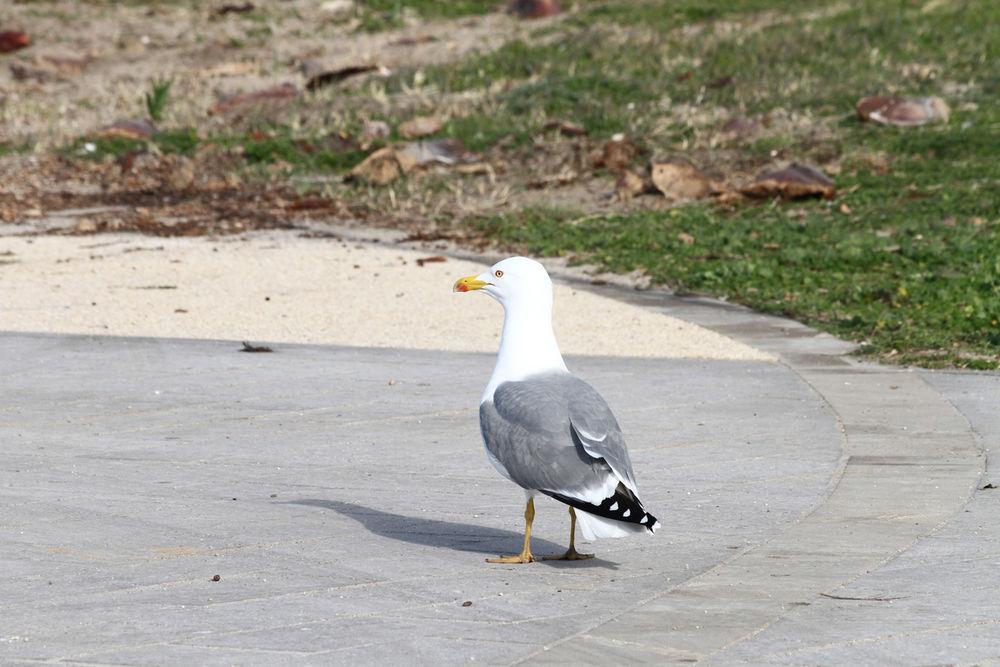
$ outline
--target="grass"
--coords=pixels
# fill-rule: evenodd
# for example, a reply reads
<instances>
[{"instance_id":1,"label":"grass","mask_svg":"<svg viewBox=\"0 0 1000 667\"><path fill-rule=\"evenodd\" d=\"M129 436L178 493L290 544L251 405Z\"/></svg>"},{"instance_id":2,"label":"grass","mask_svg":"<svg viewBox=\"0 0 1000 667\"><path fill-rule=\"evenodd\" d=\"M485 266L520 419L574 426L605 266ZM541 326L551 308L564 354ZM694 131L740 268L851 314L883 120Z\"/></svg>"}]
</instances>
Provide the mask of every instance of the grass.
<instances>
[{"instance_id":1,"label":"grass","mask_svg":"<svg viewBox=\"0 0 1000 667\"><path fill-rule=\"evenodd\" d=\"M492 0L369 0L364 2L359 17L361 30L375 32L399 28L405 25L408 14L421 19L453 19L467 16L484 14L495 10L498 3Z\"/></svg>"},{"instance_id":2,"label":"grass","mask_svg":"<svg viewBox=\"0 0 1000 667\"><path fill-rule=\"evenodd\" d=\"M152 85L150 92L146 93L144 97L145 105L148 114L151 120L155 122L160 122L163 120L164 112L169 101L172 79L156 80Z\"/></svg>"},{"instance_id":3,"label":"grass","mask_svg":"<svg viewBox=\"0 0 1000 667\"><path fill-rule=\"evenodd\" d=\"M750 114L784 109L814 120L828 133L819 142L809 133L776 133L743 147L744 158L764 162L772 155L833 160L842 164L837 200L738 206L734 211L703 203L681 206L666 213L649 211L594 216L592 211L530 209L474 219L470 224L479 235L535 255L566 255L620 273L642 268L655 282L687 291L723 296L767 312L783 314L863 344L866 353L908 364L1000 369L1000 159L1000 71L994 66L1000 49L1000 6L986 2L943 3L924 11L925 2L853 3L826 15L769 26L790 4L774 0L721 3L605 4L586 10L571 24L567 38L540 44L514 43L475 60L430 69L427 80L444 91L471 90L505 78L512 83L453 131L459 136L476 128L483 141L500 133L516 140L529 138L548 117L582 122L598 138L620 131L640 138L655 151L676 151L677 139L694 135L691 129L656 121L673 105L686 104ZM961 106L948 125L903 130L861 124L850 113L859 96L883 91L943 95ZM721 39L706 28L694 39L677 32L681 21L711 19L768 9L759 26ZM889 171L869 167L871 155L887 155ZM612 23L634 30L624 41L606 26ZM732 83L713 90L705 83L731 75Z\"/></svg>"},{"instance_id":4,"label":"grass","mask_svg":"<svg viewBox=\"0 0 1000 667\"><path fill-rule=\"evenodd\" d=\"M118 157L131 152L144 150L152 143L161 153L191 155L202 142L195 129L190 128L156 132L150 141L120 137L85 137L78 139L62 150L63 154L80 156L94 160Z\"/></svg>"}]
</instances>

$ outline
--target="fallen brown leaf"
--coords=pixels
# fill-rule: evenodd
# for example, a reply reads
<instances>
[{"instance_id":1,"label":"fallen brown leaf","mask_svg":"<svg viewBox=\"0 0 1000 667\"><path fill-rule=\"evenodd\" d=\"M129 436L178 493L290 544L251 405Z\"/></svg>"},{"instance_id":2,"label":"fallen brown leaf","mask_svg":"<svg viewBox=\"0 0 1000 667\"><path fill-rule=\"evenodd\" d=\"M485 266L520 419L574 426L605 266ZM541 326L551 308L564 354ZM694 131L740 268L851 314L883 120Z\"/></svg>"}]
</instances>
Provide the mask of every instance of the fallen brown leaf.
<instances>
[{"instance_id":1,"label":"fallen brown leaf","mask_svg":"<svg viewBox=\"0 0 1000 667\"><path fill-rule=\"evenodd\" d=\"M419 35L411 37L404 37L389 43L394 46L409 46L439 41L438 38L432 35L428 35Z\"/></svg>"},{"instance_id":2,"label":"fallen brown leaf","mask_svg":"<svg viewBox=\"0 0 1000 667\"><path fill-rule=\"evenodd\" d=\"M616 194L619 201L624 201L643 193L647 188L647 184L644 179L630 170L623 170L620 175L616 183Z\"/></svg>"},{"instance_id":3,"label":"fallen brown leaf","mask_svg":"<svg viewBox=\"0 0 1000 667\"><path fill-rule=\"evenodd\" d=\"M713 80L706 84L708 88L717 89L727 87L735 83L735 77L731 75L727 75Z\"/></svg>"},{"instance_id":4,"label":"fallen brown leaf","mask_svg":"<svg viewBox=\"0 0 1000 667\"><path fill-rule=\"evenodd\" d=\"M296 211L316 210L334 208L334 201L328 198L322 197L305 197L291 202L286 205L287 210Z\"/></svg>"},{"instance_id":5,"label":"fallen brown leaf","mask_svg":"<svg viewBox=\"0 0 1000 667\"><path fill-rule=\"evenodd\" d=\"M678 160L661 162L652 162L650 166L650 177L653 185L665 196L670 199L678 200L697 199L708 196L713 190L712 181L696 167L686 162Z\"/></svg>"},{"instance_id":6,"label":"fallen brown leaf","mask_svg":"<svg viewBox=\"0 0 1000 667\"><path fill-rule=\"evenodd\" d=\"M772 198L776 197L790 199L817 197L832 198L835 192L835 183L818 168L808 165L794 163L782 169L763 172L752 184L740 190L744 195L756 198Z\"/></svg>"},{"instance_id":7,"label":"fallen brown leaf","mask_svg":"<svg viewBox=\"0 0 1000 667\"><path fill-rule=\"evenodd\" d=\"M587 134L587 131L584 127L568 121L557 120L546 123L543 129L548 130L556 130L561 134L565 136L583 136Z\"/></svg>"},{"instance_id":8,"label":"fallen brown leaf","mask_svg":"<svg viewBox=\"0 0 1000 667\"><path fill-rule=\"evenodd\" d=\"M377 185L386 185L405 173L404 169L400 163L396 151L390 147L384 147L374 152L353 168L348 175L348 180L357 180Z\"/></svg>"},{"instance_id":9,"label":"fallen brown leaf","mask_svg":"<svg viewBox=\"0 0 1000 667\"><path fill-rule=\"evenodd\" d=\"M591 163L596 168L605 168L612 171L620 171L625 169L630 165L634 158L640 154L641 149L627 138L618 136L607 141L600 150L591 156Z\"/></svg>"},{"instance_id":10,"label":"fallen brown leaf","mask_svg":"<svg viewBox=\"0 0 1000 667\"><path fill-rule=\"evenodd\" d=\"M117 121L98 130L93 136L100 138L121 138L139 140L148 140L155 134L156 128L149 122L143 119L128 119Z\"/></svg>"},{"instance_id":11,"label":"fallen brown leaf","mask_svg":"<svg viewBox=\"0 0 1000 667\"><path fill-rule=\"evenodd\" d=\"M26 33L19 31L5 31L0 33L0 53L9 53L26 47L30 45L30 38Z\"/></svg>"},{"instance_id":12,"label":"fallen brown leaf","mask_svg":"<svg viewBox=\"0 0 1000 667\"><path fill-rule=\"evenodd\" d=\"M212 11L213 16L221 17L233 13L247 13L255 9L255 5L251 2L246 2L239 4L224 4Z\"/></svg>"},{"instance_id":13,"label":"fallen brown leaf","mask_svg":"<svg viewBox=\"0 0 1000 667\"><path fill-rule=\"evenodd\" d=\"M509 12L516 14L519 18L528 19L542 18L556 15L562 12L561 6L554 0L515 0L509 4Z\"/></svg>"},{"instance_id":14,"label":"fallen brown leaf","mask_svg":"<svg viewBox=\"0 0 1000 667\"><path fill-rule=\"evenodd\" d=\"M452 138L445 138L408 143L398 150L399 159L408 171L414 167L421 167L436 164L446 165L469 164L479 161L479 157L468 151L460 140Z\"/></svg>"},{"instance_id":15,"label":"fallen brown leaf","mask_svg":"<svg viewBox=\"0 0 1000 667\"><path fill-rule=\"evenodd\" d=\"M370 72L380 69L377 65L371 64L365 65L351 66L329 71L323 71L310 76L307 82L306 89L310 91L315 91L322 87L343 81L349 78Z\"/></svg>"},{"instance_id":16,"label":"fallen brown leaf","mask_svg":"<svg viewBox=\"0 0 1000 667\"><path fill-rule=\"evenodd\" d=\"M861 119L886 125L892 125L902 127L912 127L938 122L947 122L950 115L950 109L947 103L940 97L929 97L907 98L880 96L873 96L860 99L855 108Z\"/></svg>"},{"instance_id":17,"label":"fallen brown leaf","mask_svg":"<svg viewBox=\"0 0 1000 667\"><path fill-rule=\"evenodd\" d=\"M680 232L677 236L678 240L687 245L693 245L696 241L694 236L686 232Z\"/></svg>"},{"instance_id":18,"label":"fallen brown leaf","mask_svg":"<svg viewBox=\"0 0 1000 667\"><path fill-rule=\"evenodd\" d=\"M417 265L421 267L428 263L437 263L446 262L447 258L443 256L431 256L429 257L419 258L415 260Z\"/></svg>"},{"instance_id":19,"label":"fallen brown leaf","mask_svg":"<svg viewBox=\"0 0 1000 667\"><path fill-rule=\"evenodd\" d=\"M292 83L284 83L254 92L238 94L226 97L208 109L210 114L220 114L239 109L267 103L284 102L297 97L299 93L297 88Z\"/></svg>"},{"instance_id":20,"label":"fallen brown leaf","mask_svg":"<svg viewBox=\"0 0 1000 667\"><path fill-rule=\"evenodd\" d=\"M443 125L441 120L434 116L421 116L410 119L399 126L399 134L405 138L412 139L422 137L437 133L442 129Z\"/></svg>"}]
</instances>

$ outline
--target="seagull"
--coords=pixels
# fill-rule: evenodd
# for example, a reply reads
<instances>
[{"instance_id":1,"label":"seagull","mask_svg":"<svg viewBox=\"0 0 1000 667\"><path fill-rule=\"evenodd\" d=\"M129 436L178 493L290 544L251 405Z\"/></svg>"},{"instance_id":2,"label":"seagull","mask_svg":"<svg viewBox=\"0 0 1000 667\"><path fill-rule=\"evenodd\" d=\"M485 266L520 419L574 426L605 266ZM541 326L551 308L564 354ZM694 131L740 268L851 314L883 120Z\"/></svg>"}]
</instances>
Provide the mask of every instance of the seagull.
<instances>
[{"instance_id":1,"label":"seagull","mask_svg":"<svg viewBox=\"0 0 1000 667\"><path fill-rule=\"evenodd\" d=\"M593 387L567 370L552 329L553 285L547 272L539 262L523 257L510 257L499 262L482 274L460 278L454 285L454 292L483 292L501 303L505 313L501 341L495 367L482 396L479 411L482 437L489 460L501 475L523 488L526 497L524 542L521 553L486 560L491 563L521 564L537 561L530 544L535 495L544 494L568 506L571 521L569 547L565 554L544 558L548 560L580 560L593 558L593 554L578 553L575 547L577 521L584 539L590 540L656 532L658 520L646 511L639 497L634 472L620 427L605 400Z\"/></svg>"}]
</instances>

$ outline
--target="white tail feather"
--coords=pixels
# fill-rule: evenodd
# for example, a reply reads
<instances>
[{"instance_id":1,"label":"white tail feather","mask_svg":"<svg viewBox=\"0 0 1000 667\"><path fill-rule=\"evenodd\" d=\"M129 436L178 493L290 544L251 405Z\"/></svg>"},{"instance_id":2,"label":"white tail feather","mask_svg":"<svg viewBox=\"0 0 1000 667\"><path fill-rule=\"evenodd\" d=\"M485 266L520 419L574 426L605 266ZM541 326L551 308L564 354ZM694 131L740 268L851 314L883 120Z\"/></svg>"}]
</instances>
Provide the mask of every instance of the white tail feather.
<instances>
[{"instance_id":1,"label":"white tail feather","mask_svg":"<svg viewBox=\"0 0 1000 667\"><path fill-rule=\"evenodd\" d=\"M589 541L597 539L625 537L639 533L648 533L647 526L600 517L578 509L576 513L578 526L583 538ZM651 527L654 532L659 526L659 521Z\"/></svg>"}]
</instances>

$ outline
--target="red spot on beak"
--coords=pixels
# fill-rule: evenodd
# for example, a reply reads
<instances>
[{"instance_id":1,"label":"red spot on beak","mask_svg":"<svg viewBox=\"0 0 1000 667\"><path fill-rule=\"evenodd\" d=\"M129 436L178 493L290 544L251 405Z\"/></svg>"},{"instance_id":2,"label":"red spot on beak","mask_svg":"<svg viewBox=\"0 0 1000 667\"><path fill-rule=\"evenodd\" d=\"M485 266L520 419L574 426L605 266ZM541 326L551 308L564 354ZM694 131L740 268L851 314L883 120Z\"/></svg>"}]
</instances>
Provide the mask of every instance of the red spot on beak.
<instances>
[{"instance_id":1,"label":"red spot on beak","mask_svg":"<svg viewBox=\"0 0 1000 667\"><path fill-rule=\"evenodd\" d=\"M460 284L459 286L458 284L457 291L460 292L466 292L468 291L468 287L464 284Z\"/></svg>"}]
</instances>

